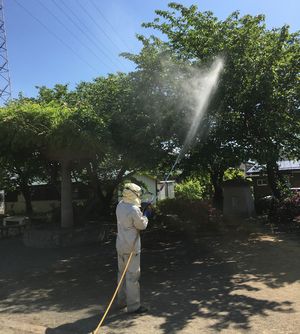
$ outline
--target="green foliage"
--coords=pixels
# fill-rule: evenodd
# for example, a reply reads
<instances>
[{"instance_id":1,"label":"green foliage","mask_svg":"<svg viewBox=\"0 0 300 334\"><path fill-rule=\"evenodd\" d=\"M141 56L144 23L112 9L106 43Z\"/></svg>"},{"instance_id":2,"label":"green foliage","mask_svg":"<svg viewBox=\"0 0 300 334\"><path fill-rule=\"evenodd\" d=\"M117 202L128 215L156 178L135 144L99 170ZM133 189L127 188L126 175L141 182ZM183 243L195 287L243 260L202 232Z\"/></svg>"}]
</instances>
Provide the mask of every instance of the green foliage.
<instances>
[{"instance_id":1,"label":"green foliage","mask_svg":"<svg viewBox=\"0 0 300 334\"><path fill-rule=\"evenodd\" d=\"M0 139L1 143L0 152L0 182L2 187L8 190L12 190L26 186L33 182L46 179L47 162L43 154L46 145L48 132L51 126L51 121L48 114L53 113L55 108L51 105L42 107L38 104L27 99L22 98L19 100L13 101L7 106L0 109Z\"/></svg>"},{"instance_id":2,"label":"green foliage","mask_svg":"<svg viewBox=\"0 0 300 334\"><path fill-rule=\"evenodd\" d=\"M206 188L205 185L201 184L201 182L199 179L190 177L179 183L175 185L175 194L176 198L181 199L193 200L202 199L206 198L207 194Z\"/></svg>"},{"instance_id":3,"label":"green foliage","mask_svg":"<svg viewBox=\"0 0 300 334\"><path fill-rule=\"evenodd\" d=\"M15 152L28 151L44 151L50 147L54 149L68 148L71 147L77 151L82 147L89 146L89 149L100 144L104 145L101 137L105 129L103 121L94 113L89 108L84 106L71 108L66 105L62 105L54 101L47 103L43 103L22 99L14 101L7 106L0 109L0 138L2 143L0 151L5 157L10 154L15 155Z\"/></svg>"},{"instance_id":4,"label":"green foliage","mask_svg":"<svg viewBox=\"0 0 300 334\"><path fill-rule=\"evenodd\" d=\"M48 114L52 114L55 108L51 106L42 107L37 103L30 101L21 99L10 103L7 107L2 107L0 110L0 139L2 144L0 150L3 155L15 154L15 152L20 152L23 150L33 150L41 147L45 144L46 136L50 127L51 122Z\"/></svg>"},{"instance_id":5,"label":"green foliage","mask_svg":"<svg viewBox=\"0 0 300 334\"><path fill-rule=\"evenodd\" d=\"M224 181L231 180L240 179L244 179L245 177L244 172L237 168L227 168L229 169L225 170L223 179Z\"/></svg>"},{"instance_id":6,"label":"green foliage","mask_svg":"<svg viewBox=\"0 0 300 334\"><path fill-rule=\"evenodd\" d=\"M149 100L147 105L143 99L143 92L139 84L140 80L138 75L132 75L119 74L115 75L111 75L106 78L100 77L89 83L81 83L76 90L77 98L83 103L88 104L99 117L104 119L107 126L107 134L106 153L110 161L114 161L119 169L122 166L126 165L129 170L144 167L148 168L154 166L160 151L156 139L156 133L153 124L157 121L151 107Z\"/></svg>"},{"instance_id":7,"label":"green foliage","mask_svg":"<svg viewBox=\"0 0 300 334\"><path fill-rule=\"evenodd\" d=\"M52 89L45 86L41 86L41 87L37 86L38 92L37 101L39 102L46 103L50 103L54 102L62 104L67 103L68 99L69 101L70 94L68 90L68 85L66 85L56 84Z\"/></svg>"},{"instance_id":8,"label":"green foliage","mask_svg":"<svg viewBox=\"0 0 300 334\"><path fill-rule=\"evenodd\" d=\"M144 27L154 28L163 34L163 47L172 51L178 58L187 62L191 68L208 64L216 57L222 55L225 60L225 69L221 78L217 92L199 131L194 148L183 163L185 168L196 170L201 166L210 171L215 190L219 188L225 170L251 158L263 163L277 162L283 156L299 156L300 139L298 135L300 127L299 117L300 97L300 83L299 79L300 65L299 57L300 51L299 32L291 33L287 25L277 29L267 30L264 15L251 16L251 15L240 16L239 12L234 12L224 20L220 20L210 12L199 12L195 6L186 7L177 3L169 3L169 10L156 10L157 17L152 22L144 24Z\"/></svg>"},{"instance_id":9,"label":"green foliage","mask_svg":"<svg viewBox=\"0 0 300 334\"><path fill-rule=\"evenodd\" d=\"M291 189L291 185L290 181L288 177L283 176L279 181L279 187L281 192L283 196L283 198L288 198L292 196L293 195L293 191Z\"/></svg>"},{"instance_id":10,"label":"green foliage","mask_svg":"<svg viewBox=\"0 0 300 334\"><path fill-rule=\"evenodd\" d=\"M105 121L107 131L105 138L106 142L105 149L101 155L96 155L83 178L87 182L93 181L97 186L96 195L103 203L103 198L112 197L118 185L128 177L128 172L132 175L137 172L154 170L166 155L165 151L162 147L162 143L167 136L163 132L170 128L165 124L163 112L168 111L166 99L162 97L163 93L158 84L155 75L158 70L152 72L144 71L137 71L128 75L124 74L119 74L96 78L93 82L84 82L78 85L74 93L79 102L91 107L94 112ZM141 58L148 60L149 54L145 53Z\"/></svg>"},{"instance_id":11,"label":"green foliage","mask_svg":"<svg viewBox=\"0 0 300 334\"><path fill-rule=\"evenodd\" d=\"M105 145L104 135L106 131L104 121L90 109L87 107L74 108L61 107L51 114L51 127L47 137L48 142L47 143L49 148L55 150L64 150L68 149L72 150L78 154L78 159L80 159L80 151L86 151L95 152L101 150Z\"/></svg>"}]
</instances>

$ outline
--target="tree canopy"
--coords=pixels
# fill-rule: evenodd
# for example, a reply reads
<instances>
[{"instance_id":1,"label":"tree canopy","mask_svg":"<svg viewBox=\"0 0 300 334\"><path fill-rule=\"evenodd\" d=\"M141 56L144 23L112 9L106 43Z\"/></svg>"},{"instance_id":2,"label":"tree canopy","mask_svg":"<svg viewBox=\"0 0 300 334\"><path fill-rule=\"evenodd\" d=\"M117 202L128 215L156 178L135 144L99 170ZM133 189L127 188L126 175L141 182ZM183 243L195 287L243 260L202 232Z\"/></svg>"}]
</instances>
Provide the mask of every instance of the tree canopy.
<instances>
[{"instance_id":1,"label":"tree canopy","mask_svg":"<svg viewBox=\"0 0 300 334\"><path fill-rule=\"evenodd\" d=\"M153 22L145 23L144 27L158 29L164 36L163 41L164 48L170 49L179 59L183 59L193 66L204 66L220 54L225 59L225 69L221 79L217 93L208 113L208 133L206 137L199 138L198 145L188 157L188 162L195 160L194 155L199 157L195 159L213 170L218 174L222 175L225 169L249 158L270 166L276 166L276 162L286 156L299 157L296 147L299 147L299 82L300 64L299 59L300 53L299 32L293 33L289 32L288 26L267 30L264 15L251 16L251 15L240 16L239 12L234 12L224 20L220 20L210 12L199 12L196 6L186 7L177 3L169 3L169 10L156 10L157 16ZM280 196L276 184L276 175L269 168L270 183L275 196Z\"/></svg>"}]
</instances>

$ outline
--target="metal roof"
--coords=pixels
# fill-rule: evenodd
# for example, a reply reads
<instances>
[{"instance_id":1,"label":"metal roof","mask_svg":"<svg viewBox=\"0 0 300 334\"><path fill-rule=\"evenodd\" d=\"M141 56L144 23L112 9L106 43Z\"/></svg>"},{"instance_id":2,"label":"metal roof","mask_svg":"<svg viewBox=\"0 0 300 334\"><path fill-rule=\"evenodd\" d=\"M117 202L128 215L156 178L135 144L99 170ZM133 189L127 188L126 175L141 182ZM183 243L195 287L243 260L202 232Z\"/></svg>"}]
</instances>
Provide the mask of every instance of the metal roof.
<instances>
[{"instance_id":1,"label":"metal roof","mask_svg":"<svg viewBox=\"0 0 300 334\"><path fill-rule=\"evenodd\" d=\"M300 170L300 160L293 160L295 161L289 160L282 160L277 162L278 166L280 171L295 170ZM247 175L254 174L261 172L265 166L266 165L261 165L257 164L252 167L246 172Z\"/></svg>"}]
</instances>

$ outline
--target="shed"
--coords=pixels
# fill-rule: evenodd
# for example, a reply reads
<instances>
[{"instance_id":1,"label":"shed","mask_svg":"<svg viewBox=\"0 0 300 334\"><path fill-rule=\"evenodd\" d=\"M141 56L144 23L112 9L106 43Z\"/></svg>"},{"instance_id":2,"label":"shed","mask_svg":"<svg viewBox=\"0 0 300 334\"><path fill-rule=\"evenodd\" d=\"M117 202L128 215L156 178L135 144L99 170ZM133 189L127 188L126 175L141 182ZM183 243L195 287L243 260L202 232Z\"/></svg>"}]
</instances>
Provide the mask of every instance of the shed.
<instances>
[{"instance_id":1,"label":"shed","mask_svg":"<svg viewBox=\"0 0 300 334\"><path fill-rule=\"evenodd\" d=\"M246 218L255 215L254 200L251 188L251 184L249 181L242 179L238 179L234 180L228 180L223 183L223 194L224 198L223 205L223 213L225 217L241 217Z\"/></svg>"}]
</instances>

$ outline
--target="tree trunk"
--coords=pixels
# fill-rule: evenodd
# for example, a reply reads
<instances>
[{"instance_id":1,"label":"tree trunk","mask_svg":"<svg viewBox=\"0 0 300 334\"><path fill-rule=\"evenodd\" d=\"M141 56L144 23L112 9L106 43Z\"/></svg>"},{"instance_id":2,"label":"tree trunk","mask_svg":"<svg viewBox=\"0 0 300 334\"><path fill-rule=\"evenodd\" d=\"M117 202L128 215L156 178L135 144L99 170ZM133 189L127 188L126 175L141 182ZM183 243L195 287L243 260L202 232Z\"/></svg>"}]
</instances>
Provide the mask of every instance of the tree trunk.
<instances>
[{"instance_id":1,"label":"tree trunk","mask_svg":"<svg viewBox=\"0 0 300 334\"><path fill-rule=\"evenodd\" d=\"M27 215L31 215L33 212L33 210L31 200L31 194L29 186L26 184L25 184L21 186L20 189L24 197L25 201L26 209L26 213Z\"/></svg>"},{"instance_id":2,"label":"tree trunk","mask_svg":"<svg viewBox=\"0 0 300 334\"><path fill-rule=\"evenodd\" d=\"M115 188L107 190L106 194L104 195L102 199L103 203L103 212L104 216L108 216L111 212L110 211Z\"/></svg>"},{"instance_id":3,"label":"tree trunk","mask_svg":"<svg viewBox=\"0 0 300 334\"><path fill-rule=\"evenodd\" d=\"M211 177L211 181L213 186L214 191L213 198L213 203L216 208L220 210L223 210L223 190L222 186L224 171L222 170L212 170L210 173Z\"/></svg>"},{"instance_id":4,"label":"tree trunk","mask_svg":"<svg viewBox=\"0 0 300 334\"><path fill-rule=\"evenodd\" d=\"M267 167L268 181L273 194L276 199L281 200L282 198L282 192L280 188L280 178L278 166L276 161L270 161L268 162L267 163Z\"/></svg>"},{"instance_id":5,"label":"tree trunk","mask_svg":"<svg viewBox=\"0 0 300 334\"><path fill-rule=\"evenodd\" d=\"M111 184L104 187L98 179L95 166L91 167L92 166L88 164L87 169L90 180L89 185L92 190L92 195L88 202L82 217L89 215L92 211L96 209L99 214L106 216L111 214L110 210L113 197L116 189L122 180L124 176L125 171L127 170L126 167L122 167L119 171L117 176L115 180Z\"/></svg>"},{"instance_id":6,"label":"tree trunk","mask_svg":"<svg viewBox=\"0 0 300 334\"><path fill-rule=\"evenodd\" d=\"M60 170L59 166L56 161L54 162L48 163L49 168L50 180L50 184L56 185L59 179L59 170Z\"/></svg>"},{"instance_id":7,"label":"tree trunk","mask_svg":"<svg viewBox=\"0 0 300 334\"><path fill-rule=\"evenodd\" d=\"M124 165L119 171L117 176L113 183L108 187L107 187L105 195L102 194L103 208L103 213L104 215L108 215L111 213L110 211L113 197L116 190L121 182L122 182L126 168Z\"/></svg>"},{"instance_id":8,"label":"tree trunk","mask_svg":"<svg viewBox=\"0 0 300 334\"><path fill-rule=\"evenodd\" d=\"M61 163L61 227L64 228L69 228L73 227L74 223L73 211L72 200L72 191L71 176L70 161L64 160L62 160Z\"/></svg>"}]
</instances>

